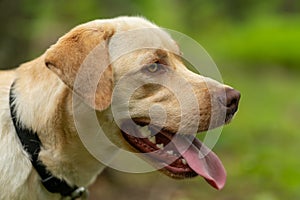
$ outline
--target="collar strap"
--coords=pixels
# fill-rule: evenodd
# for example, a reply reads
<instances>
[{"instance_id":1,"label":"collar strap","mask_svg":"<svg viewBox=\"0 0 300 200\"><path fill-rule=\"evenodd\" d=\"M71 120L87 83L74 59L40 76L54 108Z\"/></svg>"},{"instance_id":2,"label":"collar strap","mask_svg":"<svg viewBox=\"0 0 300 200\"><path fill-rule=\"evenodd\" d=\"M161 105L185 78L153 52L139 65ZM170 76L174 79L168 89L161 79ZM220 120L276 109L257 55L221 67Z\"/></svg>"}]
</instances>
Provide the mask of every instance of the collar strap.
<instances>
[{"instance_id":1,"label":"collar strap","mask_svg":"<svg viewBox=\"0 0 300 200\"><path fill-rule=\"evenodd\" d=\"M64 197L68 197L72 199L77 199L75 198L83 197L87 195L87 190L83 187L74 186L70 186L65 180L55 177L51 172L47 170L45 165L38 159L42 144L37 134L30 129L26 128L17 118L15 106L14 102L15 96L13 91L14 83L13 83L10 89L9 97L9 101L11 116L16 132L24 149L28 153L31 158L31 162L33 166L41 178L41 182L48 191L52 193L59 193Z\"/></svg>"}]
</instances>

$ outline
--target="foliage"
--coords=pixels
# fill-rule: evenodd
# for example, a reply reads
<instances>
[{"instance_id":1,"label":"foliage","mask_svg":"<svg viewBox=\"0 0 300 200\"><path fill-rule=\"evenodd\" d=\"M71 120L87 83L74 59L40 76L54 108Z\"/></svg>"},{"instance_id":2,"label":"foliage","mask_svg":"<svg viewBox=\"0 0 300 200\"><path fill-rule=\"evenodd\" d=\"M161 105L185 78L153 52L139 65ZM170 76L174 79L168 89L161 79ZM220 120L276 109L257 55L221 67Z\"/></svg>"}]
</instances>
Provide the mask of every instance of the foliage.
<instances>
[{"instance_id":1,"label":"foliage","mask_svg":"<svg viewBox=\"0 0 300 200\"><path fill-rule=\"evenodd\" d=\"M265 67L281 66L287 68L292 68L299 69L300 63L300 53L299 49L300 39L300 27L297 25L300 24L300 16L294 17L288 16L284 17L274 16L263 16L256 16L244 24L233 25L229 24L225 30L223 29L222 34L218 33L213 33L204 41L211 50L217 54L216 56L221 58L225 62L232 61L240 63L244 63L245 67L252 67L252 68L264 66Z\"/></svg>"}]
</instances>

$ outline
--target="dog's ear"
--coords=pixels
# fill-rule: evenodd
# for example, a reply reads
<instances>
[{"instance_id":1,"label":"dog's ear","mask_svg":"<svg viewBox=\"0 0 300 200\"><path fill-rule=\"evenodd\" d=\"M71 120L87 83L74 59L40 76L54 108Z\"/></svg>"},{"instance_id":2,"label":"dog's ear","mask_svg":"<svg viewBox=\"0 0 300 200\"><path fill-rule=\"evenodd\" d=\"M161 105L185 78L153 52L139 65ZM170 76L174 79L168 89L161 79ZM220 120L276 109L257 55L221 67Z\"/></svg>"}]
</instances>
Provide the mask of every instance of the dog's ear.
<instances>
[{"instance_id":1,"label":"dog's ear","mask_svg":"<svg viewBox=\"0 0 300 200\"><path fill-rule=\"evenodd\" d=\"M45 55L45 63L48 68L59 76L59 78L87 103L96 110L103 110L110 106L113 86L113 74L109 59L108 44L109 39L114 33L114 28L110 25L105 25L89 25L87 26L83 25L76 27L64 36L59 39L57 43L48 49Z\"/></svg>"}]
</instances>

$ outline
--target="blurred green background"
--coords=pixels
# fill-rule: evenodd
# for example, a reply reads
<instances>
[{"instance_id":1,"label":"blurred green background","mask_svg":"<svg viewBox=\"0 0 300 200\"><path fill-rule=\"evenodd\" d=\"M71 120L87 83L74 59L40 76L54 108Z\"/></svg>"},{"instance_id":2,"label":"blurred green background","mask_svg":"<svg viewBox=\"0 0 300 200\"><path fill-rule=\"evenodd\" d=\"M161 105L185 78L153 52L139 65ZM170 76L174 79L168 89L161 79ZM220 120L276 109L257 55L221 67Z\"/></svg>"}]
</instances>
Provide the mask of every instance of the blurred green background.
<instances>
[{"instance_id":1,"label":"blurred green background","mask_svg":"<svg viewBox=\"0 0 300 200\"><path fill-rule=\"evenodd\" d=\"M179 31L188 35L196 40L205 48L215 61L223 77L224 82L241 91L242 95L239 112L231 124L224 128L220 139L214 149L221 159L227 170L228 178L225 188L221 191L215 191L200 178L190 180L176 181L168 178L159 173L139 174L128 174L111 170L106 171L92 188L91 199L140 199L183 200L195 199L220 200L263 200L300 199L300 136L299 132L300 120L300 0L212 0L208 1L200 0L148 0L100 0L68 1L0 0L1 27L0 36L0 69L16 66L41 54L62 35L76 25L97 18L109 18L121 15L142 15L163 27Z\"/></svg>"}]
</instances>

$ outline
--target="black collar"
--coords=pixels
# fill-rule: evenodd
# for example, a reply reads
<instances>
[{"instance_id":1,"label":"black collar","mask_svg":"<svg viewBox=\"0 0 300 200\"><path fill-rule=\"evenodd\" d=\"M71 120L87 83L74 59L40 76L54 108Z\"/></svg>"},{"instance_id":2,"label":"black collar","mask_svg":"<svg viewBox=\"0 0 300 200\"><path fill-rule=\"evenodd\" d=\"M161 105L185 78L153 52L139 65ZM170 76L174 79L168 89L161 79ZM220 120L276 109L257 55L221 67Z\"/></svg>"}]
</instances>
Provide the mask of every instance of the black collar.
<instances>
[{"instance_id":1,"label":"black collar","mask_svg":"<svg viewBox=\"0 0 300 200\"><path fill-rule=\"evenodd\" d=\"M50 171L47 170L45 165L38 159L39 153L41 149L42 144L37 134L30 129L26 128L17 118L15 106L14 101L16 97L15 97L13 89L14 89L14 82L10 89L9 97L9 101L11 116L16 132L20 140L23 147L31 158L31 162L33 166L41 178L41 182L48 191L52 193L59 193L64 197L68 197L74 199L87 195L87 190L83 187L79 187L75 185L71 187L66 181L53 176Z\"/></svg>"}]
</instances>

